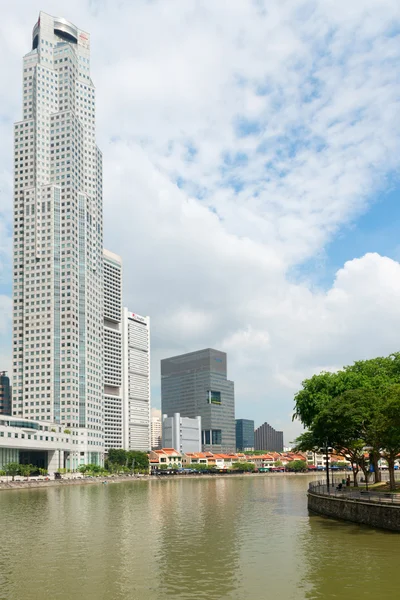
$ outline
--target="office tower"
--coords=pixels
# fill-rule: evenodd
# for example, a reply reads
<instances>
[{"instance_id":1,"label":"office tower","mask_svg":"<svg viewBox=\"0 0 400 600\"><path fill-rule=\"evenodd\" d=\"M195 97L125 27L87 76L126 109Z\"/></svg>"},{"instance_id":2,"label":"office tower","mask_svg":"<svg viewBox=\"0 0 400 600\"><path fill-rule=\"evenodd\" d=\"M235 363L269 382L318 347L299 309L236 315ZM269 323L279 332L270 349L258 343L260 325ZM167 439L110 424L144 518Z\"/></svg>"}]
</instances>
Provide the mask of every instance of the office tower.
<instances>
[{"instance_id":1,"label":"office tower","mask_svg":"<svg viewBox=\"0 0 400 600\"><path fill-rule=\"evenodd\" d=\"M200 415L202 426L202 446L203 450L215 452L231 452L236 450L235 428L234 382L227 380L227 358L226 353L208 348L198 351L161 360L161 375L162 413L172 417L176 411L182 416L194 418Z\"/></svg>"},{"instance_id":2,"label":"office tower","mask_svg":"<svg viewBox=\"0 0 400 600\"><path fill-rule=\"evenodd\" d=\"M182 417L179 413L175 413L170 417L163 415L162 428L162 448L172 448L181 453L197 453L201 451L201 417L192 418L186 417Z\"/></svg>"},{"instance_id":3,"label":"office tower","mask_svg":"<svg viewBox=\"0 0 400 600\"><path fill-rule=\"evenodd\" d=\"M104 424L105 450L124 447L123 421L123 371L122 348L122 258L104 248Z\"/></svg>"},{"instance_id":4,"label":"office tower","mask_svg":"<svg viewBox=\"0 0 400 600\"><path fill-rule=\"evenodd\" d=\"M271 426L266 422L254 431L254 446L255 450L263 450L268 451L283 452L284 445L283 442L283 431L277 431Z\"/></svg>"},{"instance_id":5,"label":"office tower","mask_svg":"<svg viewBox=\"0 0 400 600\"><path fill-rule=\"evenodd\" d=\"M236 419L236 449L239 451L247 451L254 450L254 421L246 419Z\"/></svg>"},{"instance_id":6,"label":"office tower","mask_svg":"<svg viewBox=\"0 0 400 600\"><path fill-rule=\"evenodd\" d=\"M125 438L124 447L130 450L137 450L146 451L150 450L151 441L150 436L150 318L130 312L124 307L123 312L123 345L124 381L123 385L124 403L124 432Z\"/></svg>"},{"instance_id":7,"label":"office tower","mask_svg":"<svg viewBox=\"0 0 400 600\"><path fill-rule=\"evenodd\" d=\"M10 381L6 371L2 371L4 372L0 372L0 414L5 415L11 415L11 390Z\"/></svg>"},{"instance_id":8,"label":"office tower","mask_svg":"<svg viewBox=\"0 0 400 600\"><path fill-rule=\"evenodd\" d=\"M154 450L161 449L162 445L162 430L161 413L161 409L151 408L151 449Z\"/></svg>"},{"instance_id":9,"label":"office tower","mask_svg":"<svg viewBox=\"0 0 400 600\"><path fill-rule=\"evenodd\" d=\"M81 455L87 464L103 460L104 445L103 304L103 245L102 156L96 144L95 131L95 89L90 76L90 35L64 19L41 12L33 31L32 49L23 59L23 110L22 121L15 123L14 146L14 214L13 313L13 415L55 422L78 430Z\"/></svg>"}]
</instances>

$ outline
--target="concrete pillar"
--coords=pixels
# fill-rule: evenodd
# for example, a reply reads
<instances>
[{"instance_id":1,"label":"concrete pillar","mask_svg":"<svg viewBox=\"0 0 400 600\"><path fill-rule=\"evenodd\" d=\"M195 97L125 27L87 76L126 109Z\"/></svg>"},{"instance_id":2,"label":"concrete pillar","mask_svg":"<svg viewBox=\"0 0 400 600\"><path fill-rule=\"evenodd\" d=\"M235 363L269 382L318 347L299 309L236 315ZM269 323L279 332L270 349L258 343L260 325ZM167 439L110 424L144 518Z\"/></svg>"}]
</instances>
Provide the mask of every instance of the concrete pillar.
<instances>
[{"instance_id":1,"label":"concrete pillar","mask_svg":"<svg viewBox=\"0 0 400 600\"><path fill-rule=\"evenodd\" d=\"M173 420L173 447L177 452L181 452L181 439L180 430L181 426L180 419L180 413L174 413Z\"/></svg>"}]
</instances>

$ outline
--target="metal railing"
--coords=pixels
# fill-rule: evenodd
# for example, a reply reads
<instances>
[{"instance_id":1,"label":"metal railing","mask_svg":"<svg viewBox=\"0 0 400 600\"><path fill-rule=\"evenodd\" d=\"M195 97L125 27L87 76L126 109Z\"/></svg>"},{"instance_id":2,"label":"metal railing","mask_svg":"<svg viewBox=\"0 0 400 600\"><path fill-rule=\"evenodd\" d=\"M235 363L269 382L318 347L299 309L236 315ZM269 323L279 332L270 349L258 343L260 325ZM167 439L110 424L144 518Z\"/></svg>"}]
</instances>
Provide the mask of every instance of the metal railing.
<instances>
[{"instance_id":1,"label":"metal railing","mask_svg":"<svg viewBox=\"0 0 400 600\"><path fill-rule=\"evenodd\" d=\"M326 482L322 481L313 481L309 483L308 492L324 496L336 497L342 499L346 499L357 502L367 501L382 504L395 504L400 506L400 494L388 492L380 492L372 490L367 490L365 486L356 487L343 485L342 480L333 481L328 489Z\"/></svg>"}]
</instances>

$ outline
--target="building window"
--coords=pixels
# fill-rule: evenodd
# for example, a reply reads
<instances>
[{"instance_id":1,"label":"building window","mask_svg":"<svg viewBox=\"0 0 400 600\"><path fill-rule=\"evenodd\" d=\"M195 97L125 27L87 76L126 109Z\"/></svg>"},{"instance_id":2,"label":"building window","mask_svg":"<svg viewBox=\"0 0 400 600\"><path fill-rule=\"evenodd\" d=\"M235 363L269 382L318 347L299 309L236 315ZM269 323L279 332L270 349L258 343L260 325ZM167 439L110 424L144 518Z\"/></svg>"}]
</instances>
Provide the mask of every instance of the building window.
<instances>
[{"instance_id":1,"label":"building window","mask_svg":"<svg viewBox=\"0 0 400 600\"><path fill-rule=\"evenodd\" d=\"M222 441L222 435L221 430L212 430L212 444L219 445L221 445Z\"/></svg>"},{"instance_id":2,"label":"building window","mask_svg":"<svg viewBox=\"0 0 400 600\"><path fill-rule=\"evenodd\" d=\"M221 393L222 392L209 390L208 393L208 402L209 404L220 405L222 404L221 399Z\"/></svg>"}]
</instances>

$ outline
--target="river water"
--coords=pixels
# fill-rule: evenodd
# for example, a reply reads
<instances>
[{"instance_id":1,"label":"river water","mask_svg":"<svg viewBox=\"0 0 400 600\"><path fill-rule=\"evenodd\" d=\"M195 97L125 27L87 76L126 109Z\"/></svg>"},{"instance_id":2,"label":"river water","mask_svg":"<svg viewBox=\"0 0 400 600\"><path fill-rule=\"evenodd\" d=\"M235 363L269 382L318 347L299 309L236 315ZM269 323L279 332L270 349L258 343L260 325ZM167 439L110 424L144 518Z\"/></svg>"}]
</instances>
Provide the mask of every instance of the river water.
<instances>
[{"instance_id":1,"label":"river water","mask_svg":"<svg viewBox=\"0 0 400 600\"><path fill-rule=\"evenodd\" d=\"M305 494L310 477L293 475L258 476L141 481L104 485L65 486L43 489L0 492L0 600L187 600L301 600L305 599L390 600L399 597L398 561L400 554L400 535L308 515Z\"/></svg>"}]
</instances>

